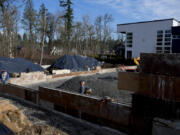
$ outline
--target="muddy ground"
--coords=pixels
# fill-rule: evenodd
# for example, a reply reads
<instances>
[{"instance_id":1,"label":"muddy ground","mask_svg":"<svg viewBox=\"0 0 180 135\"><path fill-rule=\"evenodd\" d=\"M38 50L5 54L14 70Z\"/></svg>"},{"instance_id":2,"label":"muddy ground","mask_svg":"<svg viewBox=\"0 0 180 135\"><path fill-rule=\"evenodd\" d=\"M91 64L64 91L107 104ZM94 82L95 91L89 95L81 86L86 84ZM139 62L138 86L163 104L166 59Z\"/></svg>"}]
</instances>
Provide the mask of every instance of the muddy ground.
<instances>
[{"instance_id":1,"label":"muddy ground","mask_svg":"<svg viewBox=\"0 0 180 135\"><path fill-rule=\"evenodd\" d=\"M127 135L116 130L111 129L106 127L99 126L91 123L89 123L83 120L77 119L59 112L53 112L39 108L38 106L20 101L21 100L16 100L5 97L0 96L0 100L3 99L7 99L20 109L25 115L32 123L34 125L32 128L28 128L23 131L22 133L19 133L19 135L31 135L29 134L36 135L57 135L57 133L64 135Z\"/></svg>"}]
</instances>

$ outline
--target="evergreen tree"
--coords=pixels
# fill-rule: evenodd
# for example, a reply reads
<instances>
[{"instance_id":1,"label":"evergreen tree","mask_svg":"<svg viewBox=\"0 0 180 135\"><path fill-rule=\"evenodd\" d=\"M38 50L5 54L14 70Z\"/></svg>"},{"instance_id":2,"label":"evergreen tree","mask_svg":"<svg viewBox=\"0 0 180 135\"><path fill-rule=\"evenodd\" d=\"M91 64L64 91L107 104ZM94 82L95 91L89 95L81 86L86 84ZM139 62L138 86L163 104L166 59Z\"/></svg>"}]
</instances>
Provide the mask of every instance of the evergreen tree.
<instances>
[{"instance_id":1,"label":"evergreen tree","mask_svg":"<svg viewBox=\"0 0 180 135\"><path fill-rule=\"evenodd\" d=\"M67 39L69 40L71 35L72 29L73 17L73 13L72 4L71 0L59 0L60 4L61 5L59 6L64 8L64 12L65 12L63 16L65 23L65 30L67 35Z\"/></svg>"},{"instance_id":2,"label":"evergreen tree","mask_svg":"<svg viewBox=\"0 0 180 135\"><path fill-rule=\"evenodd\" d=\"M23 35L23 41L26 42L28 40L27 35L25 32Z\"/></svg>"},{"instance_id":3,"label":"evergreen tree","mask_svg":"<svg viewBox=\"0 0 180 135\"><path fill-rule=\"evenodd\" d=\"M34 9L33 5L33 1L31 0L27 0L24 10L22 22L23 25L25 30L28 32L29 36L29 41L32 42L35 40L34 33L35 35L36 25L37 20L36 17L36 11Z\"/></svg>"},{"instance_id":4,"label":"evergreen tree","mask_svg":"<svg viewBox=\"0 0 180 135\"><path fill-rule=\"evenodd\" d=\"M54 38L56 26L56 20L54 15L50 13L47 13L47 35L49 42L49 48L51 46Z\"/></svg>"},{"instance_id":5,"label":"evergreen tree","mask_svg":"<svg viewBox=\"0 0 180 135\"><path fill-rule=\"evenodd\" d=\"M41 45L42 45L41 47L41 51L40 66L42 63L44 51L44 48L46 36L47 30L47 10L44 4L44 2L40 7L39 13L38 16L39 16L38 23L38 29L40 37Z\"/></svg>"}]
</instances>

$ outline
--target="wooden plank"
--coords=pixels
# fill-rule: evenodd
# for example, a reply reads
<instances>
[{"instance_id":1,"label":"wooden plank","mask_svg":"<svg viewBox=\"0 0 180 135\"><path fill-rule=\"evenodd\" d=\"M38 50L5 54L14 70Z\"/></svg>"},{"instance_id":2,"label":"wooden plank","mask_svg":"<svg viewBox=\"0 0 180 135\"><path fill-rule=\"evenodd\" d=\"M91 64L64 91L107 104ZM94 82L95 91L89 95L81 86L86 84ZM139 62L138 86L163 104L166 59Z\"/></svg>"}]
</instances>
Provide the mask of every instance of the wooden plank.
<instances>
[{"instance_id":1,"label":"wooden plank","mask_svg":"<svg viewBox=\"0 0 180 135\"><path fill-rule=\"evenodd\" d=\"M127 72L119 72L118 75L118 88L122 90L127 90L137 92L139 89L139 73Z\"/></svg>"},{"instance_id":2,"label":"wooden plank","mask_svg":"<svg viewBox=\"0 0 180 135\"><path fill-rule=\"evenodd\" d=\"M172 76L159 75L142 73L123 72L119 72L118 79L119 77L118 84L118 88L122 90L127 90L136 92L144 95L158 98L162 99L166 99L171 100L180 101L180 89L179 91L180 85L180 77Z\"/></svg>"},{"instance_id":3,"label":"wooden plank","mask_svg":"<svg viewBox=\"0 0 180 135\"><path fill-rule=\"evenodd\" d=\"M75 72L63 74L58 74L52 75L52 78L64 77L69 76L75 76L85 74L91 74L99 72L101 70L90 70L92 71L87 71Z\"/></svg>"}]
</instances>

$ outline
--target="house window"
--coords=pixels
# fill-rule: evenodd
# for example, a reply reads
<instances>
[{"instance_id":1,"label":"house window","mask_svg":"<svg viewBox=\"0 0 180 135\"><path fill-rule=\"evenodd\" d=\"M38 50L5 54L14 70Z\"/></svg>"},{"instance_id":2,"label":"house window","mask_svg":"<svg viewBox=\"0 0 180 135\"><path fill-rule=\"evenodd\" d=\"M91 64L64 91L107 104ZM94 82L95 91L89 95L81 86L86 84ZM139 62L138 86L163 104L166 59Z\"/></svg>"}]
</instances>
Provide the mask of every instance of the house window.
<instances>
[{"instance_id":1,"label":"house window","mask_svg":"<svg viewBox=\"0 0 180 135\"><path fill-rule=\"evenodd\" d=\"M162 42L162 40L164 39L161 38L157 39L157 42Z\"/></svg>"},{"instance_id":2,"label":"house window","mask_svg":"<svg viewBox=\"0 0 180 135\"><path fill-rule=\"evenodd\" d=\"M127 36L126 39L126 46L128 47L132 47L133 41L133 33L129 32L125 35Z\"/></svg>"},{"instance_id":3,"label":"house window","mask_svg":"<svg viewBox=\"0 0 180 135\"><path fill-rule=\"evenodd\" d=\"M156 53L162 53L162 51L158 51L157 49Z\"/></svg>"},{"instance_id":4,"label":"house window","mask_svg":"<svg viewBox=\"0 0 180 135\"><path fill-rule=\"evenodd\" d=\"M165 43L167 41L171 41L171 38L165 38Z\"/></svg>"},{"instance_id":5,"label":"house window","mask_svg":"<svg viewBox=\"0 0 180 135\"><path fill-rule=\"evenodd\" d=\"M132 57L132 51L127 51L127 59L131 59Z\"/></svg>"},{"instance_id":6,"label":"house window","mask_svg":"<svg viewBox=\"0 0 180 135\"><path fill-rule=\"evenodd\" d=\"M165 46L170 46L171 44L171 42L165 42Z\"/></svg>"},{"instance_id":7,"label":"house window","mask_svg":"<svg viewBox=\"0 0 180 135\"><path fill-rule=\"evenodd\" d=\"M158 51L162 51L162 47L156 47L157 52Z\"/></svg>"},{"instance_id":8,"label":"house window","mask_svg":"<svg viewBox=\"0 0 180 135\"><path fill-rule=\"evenodd\" d=\"M158 30L157 33L159 35L163 34L163 30Z\"/></svg>"},{"instance_id":9,"label":"house window","mask_svg":"<svg viewBox=\"0 0 180 135\"><path fill-rule=\"evenodd\" d=\"M171 43L172 37L171 30L167 30L163 31L164 30L158 30L157 33L156 48L156 52L159 53L170 53L171 51Z\"/></svg>"},{"instance_id":10,"label":"house window","mask_svg":"<svg viewBox=\"0 0 180 135\"><path fill-rule=\"evenodd\" d=\"M171 30L165 30L165 33L171 33Z\"/></svg>"},{"instance_id":11,"label":"house window","mask_svg":"<svg viewBox=\"0 0 180 135\"><path fill-rule=\"evenodd\" d=\"M165 30L165 34L164 43L164 53L170 53L171 51L171 43L172 37L171 30Z\"/></svg>"},{"instance_id":12,"label":"house window","mask_svg":"<svg viewBox=\"0 0 180 135\"><path fill-rule=\"evenodd\" d=\"M157 33L156 45L157 47L156 46L156 51L157 53L161 53L162 51L162 47L160 50L159 47L160 46L164 45L163 44L163 30L158 30Z\"/></svg>"},{"instance_id":13,"label":"house window","mask_svg":"<svg viewBox=\"0 0 180 135\"><path fill-rule=\"evenodd\" d=\"M162 46L162 42L158 42L157 45L158 46Z\"/></svg>"}]
</instances>

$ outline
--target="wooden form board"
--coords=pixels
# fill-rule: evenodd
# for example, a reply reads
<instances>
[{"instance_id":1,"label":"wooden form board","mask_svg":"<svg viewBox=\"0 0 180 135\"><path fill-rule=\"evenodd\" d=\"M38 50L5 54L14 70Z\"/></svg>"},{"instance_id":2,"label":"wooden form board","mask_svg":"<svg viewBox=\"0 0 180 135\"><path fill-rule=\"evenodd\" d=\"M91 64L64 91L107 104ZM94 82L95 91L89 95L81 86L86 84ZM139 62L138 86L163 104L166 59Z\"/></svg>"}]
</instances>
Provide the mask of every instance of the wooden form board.
<instances>
[{"instance_id":1,"label":"wooden form board","mask_svg":"<svg viewBox=\"0 0 180 135\"><path fill-rule=\"evenodd\" d=\"M0 94L8 94L10 96L16 97L21 99L30 101L34 103L38 103L38 92L39 91L28 88L12 84L1 85L0 83Z\"/></svg>"},{"instance_id":2,"label":"wooden form board","mask_svg":"<svg viewBox=\"0 0 180 135\"><path fill-rule=\"evenodd\" d=\"M159 75L140 73L123 72L119 72L118 79L118 88L122 90L127 90L132 91L145 95L159 98L164 99L179 101L180 101L180 77L168 76L163 75Z\"/></svg>"},{"instance_id":3,"label":"wooden form board","mask_svg":"<svg viewBox=\"0 0 180 135\"><path fill-rule=\"evenodd\" d=\"M137 92L139 89L139 73L127 72L119 72L118 75L118 88L121 90L127 90Z\"/></svg>"}]
</instances>

